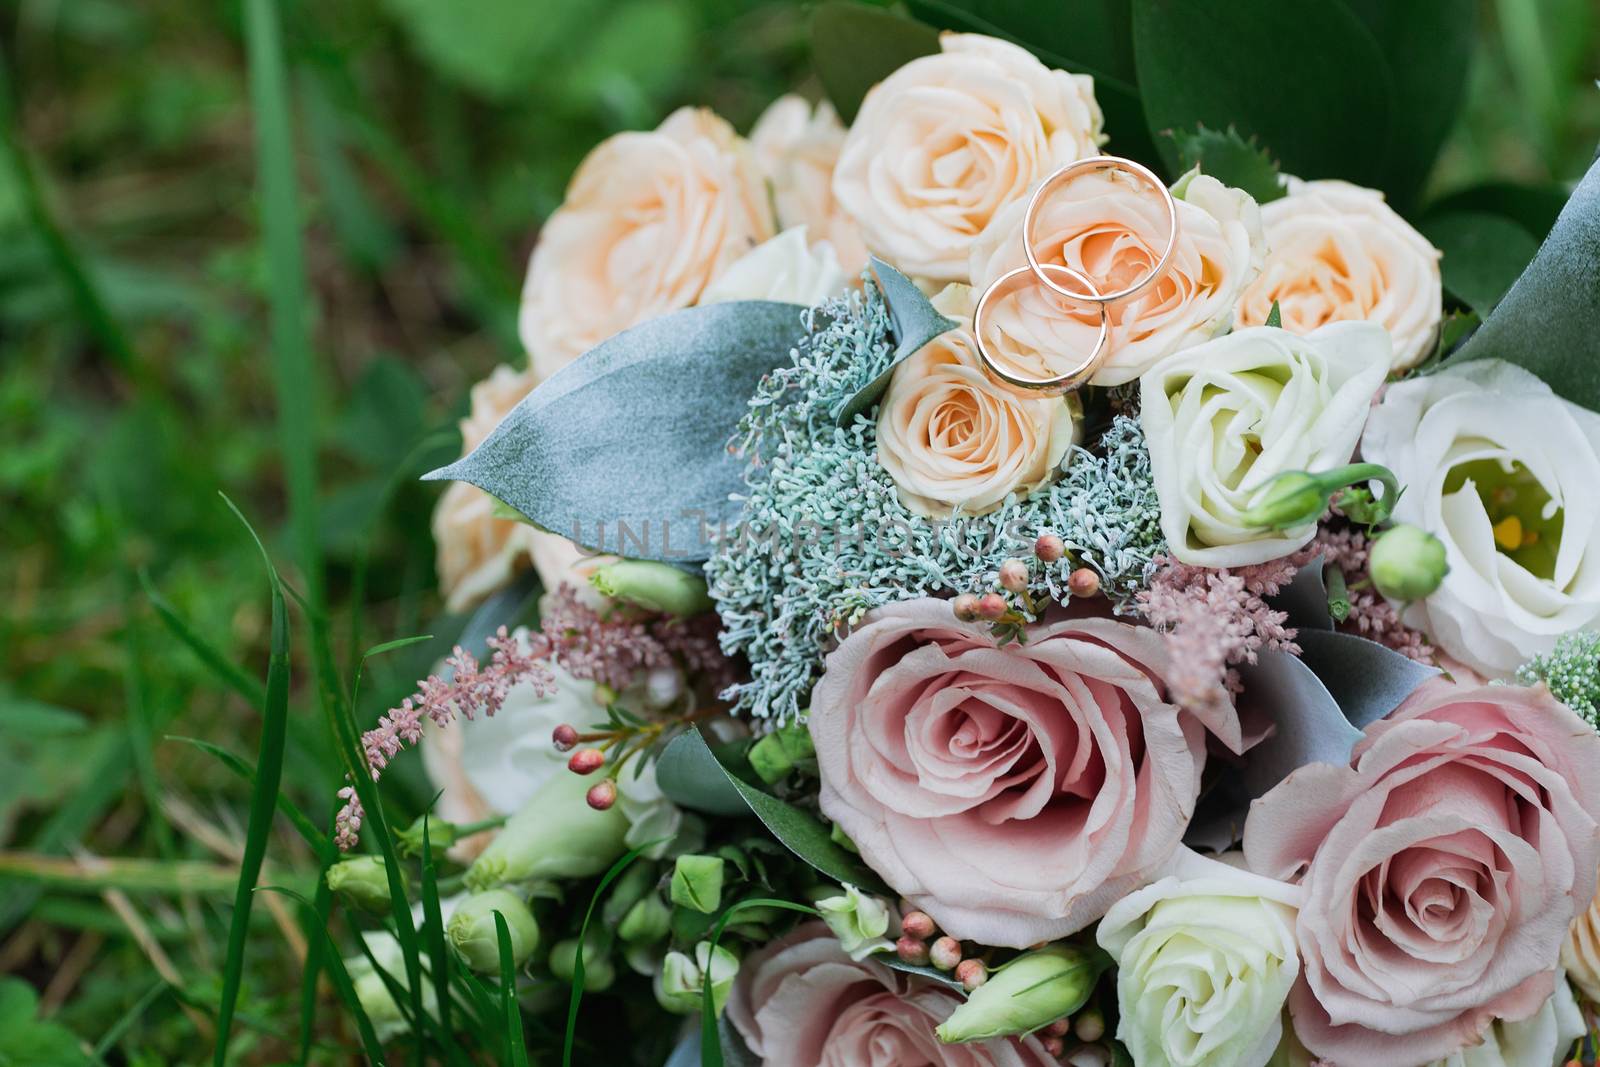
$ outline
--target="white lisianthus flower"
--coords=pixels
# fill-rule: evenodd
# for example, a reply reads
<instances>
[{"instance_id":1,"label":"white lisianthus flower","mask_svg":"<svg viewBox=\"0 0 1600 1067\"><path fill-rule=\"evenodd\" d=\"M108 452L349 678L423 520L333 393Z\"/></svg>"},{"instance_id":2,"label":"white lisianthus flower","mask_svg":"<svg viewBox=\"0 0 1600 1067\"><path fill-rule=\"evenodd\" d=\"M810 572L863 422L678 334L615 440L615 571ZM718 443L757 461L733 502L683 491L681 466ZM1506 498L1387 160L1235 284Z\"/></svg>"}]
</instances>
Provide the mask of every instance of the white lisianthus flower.
<instances>
[{"instance_id":1,"label":"white lisianthus flower","mask_svg":"<svg viewBox=\"0 0 1600 1067\"><path fill-rule=\"evenodd\" d=\"M806 225L791 228L757 246L733 263L707 286L699 301L701 305L738 300L769 300L814 306L837 294L850 283L829 241L808 242Z\"/></svg>"},{"instance_id":2,"label":"white lisianthus flower","mask_svg":"<svg viewBox=\"0 0 1600 1067\"><path fill-rule=\"evenodd\" d=\"M1333 323L1303 337L1272 327L1248 328L1184 350L1161 361L1140 379L1141 415L1161 509L1161 526L1172 556L1185 564L1219 568L1255 564L1284 556L1306 544L1315 533L1315 520L1286 530L1267 530L1244 518L1276 476L1290 471L1325 472L1349 462L1370 404L1388 372L1391 346L1383 328L1367 323Z\"/></svg>"},{"instance_id":3,"label":"white lisianthus flower","mask_svg":"<svg viewBox=\"0 0 1600 1067\"><path fill-rule=\"evenodd\" d=\"M1301 889L1180 848L1165 877L1113 904L1098 928L1098 941L1117 961L1117 990L1120 1019L1117 1035L1142 1067L1265 1067L1282 1039L1282 1008L1301 967L1295 940L1295 921Z\"/></svg>"},{"instance_id":4,"label":"white lisianthus flower","mask_svg":"<svg viewBox=\"0 0 1600 1067\"><path fill-rule=\"evenodd\" d=\"M1371 321L1388 328L1393 342L1392 370L1402 370L1417 364L1432 350L1442 314L1441 253L1387 204L1381 192L1337 180L1305 181L1289 178L1286 196L1262 206L1262 216L1269 250L1265 269L1238 304L1239 325L1264 324L1275 301L1279 304L1283 327L1304 334L1330 321Z\"/></svg>"},{"instance_id":5,"label":"white lisianthus flower","mask_svg":"<svg viewBox=\"0 0 1600 1067\"><path fill-rule=\"evenodd\" d=\"M1406 487L1393 519L1420 527L1444 542L1450 571L1434 594L1406 606L1401 617L1408 625L1424 630L1445 653L1485 676L1504 678L1533 656L1549 652L1562 634L1594 624L1600 612L1600 416L1559 398L1532 373L1500 361L1484 360L1448 366L1434 375L1392 385L1371 415L1362 442L1364 458L1388 466Z\"/></svg>"},{"instance_id":6,"label":"white lisianthus flower","mask_svg":"<svg viewBox=\"0 0 1600 1067\"><path fill-rule=\"evenodd\" d=\"M816 908L828 926L839 939L841 948L857 963L876 952L893 950L894 944L885 936L890 924L888 906L880 899L863 893L853 885L844 885L842 894L824 898L816 902Z\"/></svg>"},{"instance_id":7,"label":"white lisianthus flower","mask_svg":"<svg viewBox=\"0 0 1600 1067\"><path fill-rule=\"evenodd\" d=\"M1558 974L1553 993L1536 1013L1524 1019L1514 1021L1496 1020L1483 1032L1481 1043L1470 1045L1446 1057L1430 1062L1425 1067L1556 1067L1565 1062L1574 1042L1586 1032L1585 1020L1568 982Z\"/></svg>"}]
</instances>

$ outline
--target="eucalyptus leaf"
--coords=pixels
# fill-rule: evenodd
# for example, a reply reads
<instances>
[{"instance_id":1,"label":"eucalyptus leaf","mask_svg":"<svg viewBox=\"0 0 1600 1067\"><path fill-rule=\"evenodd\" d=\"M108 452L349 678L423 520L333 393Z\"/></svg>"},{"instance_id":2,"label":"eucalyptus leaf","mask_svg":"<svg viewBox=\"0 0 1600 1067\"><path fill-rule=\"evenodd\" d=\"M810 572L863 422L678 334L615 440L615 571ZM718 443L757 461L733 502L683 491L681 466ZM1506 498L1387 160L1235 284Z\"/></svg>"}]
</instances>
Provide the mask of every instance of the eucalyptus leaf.
<instances>
[{"instance_id":1,"label":"eucalyptus leaf","mask_svg":"<svg viewBox=\"0 0 1600 1067\"><path fill-rule=\"evenodd\" d=\"M743 488L743 465L726 447L762 375L785 362L801 331L800 306L767 301L739 301L686 309L655 318L607 340L549 378L520 403L473 453L424 477L466 481L497 497L539 525L592 549L630 557L675 562L704 560L710 553L709 531L736 520L740 509L731 496Z\"/></svg>"},{"instance_id":2,"label":"eucalyptus leaf","mask_svg":"<svg viewBox=\"0 0 1600 1067\"><path fill-rule=\"evenodd\" d=\"M750 814L750 810L741 793L730 783L722 765L697 732L691 729L683 732L669 741L656 761L656 780L664 795L680 807L713 815L738 816Z\"/></svg>"},{"instance_id":3,"label":"eucalyptus leaf","mask_svg":"<svg viewBox=\"0 0 1600 1067\"><path fill-rule=\"evenodd\" d=\"M1310 628L1332 630L1333 624L1328 607L1328 595L1323 576L1324 557L1319 555L1297 571L1293 579L1271 602L1272 607L1287 614L1287 624L1301 630Z\"/></svg>"},{"instance_id":4,"label":"eucalyptus leaf","mask_svg":"<svg viewBox=\"0 0 1600 1067\"><path fill-rule=\"evenodd\" d=\"M1260 653L1257 663L1239 669L1245 687L1239 701L1241 713L1264 714L1273 724L1273 733L1249 752L1239 775L1244 792L1252 799L1263 795L1295 769L1312 762L1345 763L1363 733L1349 722L1323 681L1303 660L1287 652L1267 651Z\"/></svg>"},{"instance_id":5,"label":"eucalyptus leaf","mask_svg":"<svg viewBox=\"0 0 1600 1067\"><path fill-rule=\"evenodd\" d=\"M940 51L938 33L926 25L885 10L846 0L831 0L816 6L811 23L813 62L822 85L839 116L847 124L852 123L865 96L871 88L910 60Z\"/></svg>"},{"instance_id":6,"label":"eucalyptus leaf","mask_svg":"<svg viewBox=\"0 0 1600 1067\"><path fill-rule=\"evenodd\" d=\"M941 971L929 965L916 965L905 962L894 952L876 954L870 958L896 971L934 982L959 992L966 993L961 982L955 979L951 973Z\"/></svg>"},{"instance_id":7,"label":"eucalyptus leaf","mask_svg":"<svg viewBox=\"0 0 1600 1067\"><path fill-rule=\"evenodd\" d=\"M1543 379L1558 395L1592 410L1600 410L1600 254L1600 162L1594 163L1576 189L1534 259L1491 314L1452 359L1498 358L1521 366Z\"/></svg>"},{"instance_id":8,"label":"eucalyptus leaf","mask_svg":"<svg viewBox=\"0 0 1600 1067\"><path fill-rule=\"evenodd\" d=\"M896 367L935 338L956 327L956 323L937 312L927 298L908 277L876 256L870 258L870 266L889 311L892 331L896 346L891 362L865 386L860 389L843 408L839 416L839 425L848 425L856 416L869 410L887 389Z\"/></svg>"},{"instance_id":9,"label":"eucalyptus leaf","mask_svg":"<svg viewBox=\"0 0 1600 1067\"><path fill-rule=\"evenodd\" d=\"M1245 137L1256 136L1289 173L1306 179L1340 177L1371 186L1380 184L1387 152L1393 95L1386 57L1368 29L1340 0L1287 5L1279 0L1133 0L1133 37L1138 80L1148 126L1169 168L1178 169L1178 147L1165 132L1207 126L1220 129L1234 123Z\"/></svg>"},{"instance_id":10,"label":"eucalyptus leaf","mask_svg":"<svg viewBox=\"0 0 1600 1067\"><path fill-rule=\"evenodd\" d=\"M1301 661L1314 672L1337 703L1345 718L1354 728L1363 729L1393 711L1422 683L1441 673L1437 668L1420 663L1373 641L1345 632L1310 630L1298 634L1297 641L1302 650Z\"/></svg>"},{"instance_id":11,"label":"eucalyptus leaf","mask_svg":"<svg viewBox=\"0 0 1600 1067\"><path fill-rule=\"evenodd\" d=\"M1530 263L1538 249L1538 242L1520 225L1507 217L1479 212L1454 212L1429 217L1419 224L1419 230L1443 254L1440 264L1444 288L1454 297L1482 316L1488 315Z\"/></svg>"}]
</instances>

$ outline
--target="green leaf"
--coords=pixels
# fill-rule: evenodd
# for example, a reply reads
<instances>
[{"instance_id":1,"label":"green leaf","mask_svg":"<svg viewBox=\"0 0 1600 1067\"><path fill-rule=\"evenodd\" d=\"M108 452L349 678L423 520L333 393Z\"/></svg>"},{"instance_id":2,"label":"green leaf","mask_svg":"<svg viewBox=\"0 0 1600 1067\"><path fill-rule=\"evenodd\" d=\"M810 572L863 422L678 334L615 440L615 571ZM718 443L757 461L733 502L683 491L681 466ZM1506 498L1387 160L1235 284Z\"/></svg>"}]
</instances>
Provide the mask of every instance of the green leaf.
<instances>
[{"instance_id":1,"label":"green leaf","mask_svg":"<svg viewBox=\"0 0 1600 1067\"><path fill-rule=\"evenodd\" d=\"M1397 210L1408 211L1423 186L1463 104L1475 41L1478 4L1473 0L1343 0L1367 27L1384 53L1394 92L1384 174L1380 184Z\"/></svg>"},{"instance_id":2,"label":"green leaf","mask_svg":"<svg viewBox=\"0 0 1600 1067\"><path fill-rule=\"evenodd\" d=\"M1384 171L1393 95L1385 57L1369 31L1339 0L1292 5L1276 0L1133 0L1134 49L1147 124L1170 169L1178 166L1178 147L1165 131L1236 125L1245 137L1255 136L1279 161L1286 172L1306 179L1336 177L1376 186Z\"/></svg>"},{"instance_id":3,"label":"green leaf","mask_svg":"<svg viewBox=\"0 0 1600 1067\"><path fill-rule=\"evenodd\" d=\"M1286 195L1278 165L1265 150L1252 139L1246 140L1232 125L1224 131L1203 127L1192 132L1176 134L1181 168L1186 171L1197 166L1202 172L1230 186L1247 192L1261 205Z\"/></svg>"},{"instance_id":4,"label":"green leaf","mask_svg":"<svg viewBox=\"0 0 1600 1067\"><path fill-rule=\"evenodd\" d=\"M940 984L964 994L965 990L961 982L953 977L952 973L939 970L929 965L910 964L900 959L898 955L892 952L875 954L872 958L894 970Z\"/></svg>"},{"instance_id":5,"label":"green leaf","mask_svg":"<svg viewBox=\"0 0 1600 1067\"><path fill-rule=\"evenodd\" d=\"M587 23L593 19L596 10L585 0L543 0L535 7L522 0L451 0L447 4L429 0L386 0L384 5L405 28L415 48L439 73L461 85L490 97L503 99L530 85L563 47L583 38Z\"/></svg>"},{"instance_id":6,"label":"green leaf","mask_svg":"<svg viewBox=\"0 0 1600 1067\"><path fill-rule=\"evenodd\" d=\"M895 368L935 338L958 325L937 312L928 299L907 276L874 255L870 260L870 267L890 313L892 332L897 346L888 366L852 397L839 414L838 423L844 427L873 406L887 389Z\"/></svg>"},{"instance_id":7,"label":"green leaf","mask_svg":"<svg viewBox=\"0 0 1600 1067\"><path fill-rule=\"evenodd\" d=\"M743 489L743 464L726 447L761 377L786 361L801 332L800 306L767 301L741 301L691 308L655 318L609 339L552 376L522 401L471 455L425 477L465 480L497 497L542 526L586 546L633 558L681 562L706 559L711 548L706 531L737 519L740 505L729 497Z\"/></svg>"},{"instance_id":8,"label":"green leaf","mask_svg":"<svg viewBox=\"0 0 1600 1067\"><path fill-rule=\"evenodd\" d=\"M751 1054L725 1016L718 1017L712 992L712 971L708 966L703 974L701 1005L701 1065L705 1067L752 1067L759 1061ZM723 913L710 936L711 949L714 953L722 935L735 915L747 909L773 908L815 916L819 913L810 906L775 898L754 898L735 904Z\"/></svg>"},{"instance_id":9,"label":"green leaf","mask_svg":"<svg viewBox=\"0 0 1600 1067\"><path fill-rule=\"evenodd\" d=\"M817 6L812 16L811 31L813 61L817 74L834 108L846 124L852 122L868 90L910 60L940 51L937 32L915 21L884 10L845 0L830 0Z\"/></svg>"},{"instance_id":10,"label":"green leaf","mask_svg":"<svg viewBox=\"0 0 1600 1067\"><path fill-rule=\"evenodd\" d=\"M514 1067L527 1067L528 1059L526 1043L523 1032L521 1009L518 1002L516 990L516 971L510 934L506 919L499 911L494 911L494 916L500 964L500 992L505 1021L508 1061Z\"/></svg>"},{"instance_id":11,"label":"green leaf","mask_svg":"<svg viewBox=\"0 0 1600 1067\"><path fill-rule=\"evenodd\" d=\"M1432 203L1428 209L1429 216L1462 212L1485 213L1504 216L1518 223L1538 242L1547 236L1568 200L1568 190L1560 185L1527 186L1508 182L1491 182L1456 191Z\"/></svg>"},{"instance_id":12,"label":"green leaf","mask_svg":"<svg viewBox=\"0 0 1600 1067\"><path fill-rule=\"evenodd\" d=\"M1600 255L1600 162L1596 162L1579 185L1534 260L1453 359L1499 358L1519 365L1542 378L1558 394L1591 410L1600 410Z\"/></svg>"},{"instance_id":13,"label":"green leaf","mask_svg":"<svg viewBox=\"0 0 1600 1067\"><path fill-rule=\"evenodd\" d=\"M1482 316L1487 316L1531 262L1538 249L1538 242L1515 222L1502 216L1480 213L1458 212L1428 217L1418 225L1420 232L1443 253L1440 265L1444 287L1451 295Z\"/></svg>"},{"instance_id":14,"label":"green leaf","mask_svg":"<svg viewBox=\"0 0 1600 1067\"><path fill-rule=\"evenodd\" d=\"M691 729L678 734L665 745L656 761L656 779L663 793L679 806L708 814L724 816L742 816L751 813L741 793L732 785L721 763L697 732Z\"/></svg>"},{"instance_id":15,"label":"green leaf","mask_svg":"<svg viewBox=\"0 0 1600 1067\"><path fill-rule=\"evenodd\" d=\"M1281 328L1282 324L1281 317L1281 309L1277 300L1274 300L1268 315L1265 321L1265 326Z\"/></svg>"},{"instance_id":16,"label":"green leaf","mask_svg":"<svg viewBox=\"0 0 1600 1067\"><path fill-rule=\"evenodd\" d=\"M562 1048L562 1067L572 1067L572 1058L578 1015L584 988L584 953L581 948L575 955L564 1038ZM597 905L605 891L643 852L660 842L652 841L635 848L618 859L607 871L598 884L591 898L578 933L578 942L580 946L587 944L588 930Z\"/></svg>"}]
</instances>

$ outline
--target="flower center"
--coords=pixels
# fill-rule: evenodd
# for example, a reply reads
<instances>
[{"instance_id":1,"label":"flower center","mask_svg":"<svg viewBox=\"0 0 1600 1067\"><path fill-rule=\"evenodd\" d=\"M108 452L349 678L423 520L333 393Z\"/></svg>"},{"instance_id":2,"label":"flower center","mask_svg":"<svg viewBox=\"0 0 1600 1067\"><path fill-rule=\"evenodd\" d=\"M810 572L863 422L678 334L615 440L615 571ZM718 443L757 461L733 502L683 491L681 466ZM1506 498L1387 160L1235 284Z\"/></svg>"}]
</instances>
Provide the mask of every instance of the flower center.
<instances>
[{"instance_id":1,"label":"flower center","mask_svg":"<svg viewBox=\"0 0 1600 1067\"><path fill-rule=\"evenodd\" d=\"M1535 576L1548 581L1553 578L1564 524L1564 509L1551 495L1532 472L1519 462L1494 459L1481 459L1460 464L1451 469L1446 478L1444 490L1447 494L1457 492L1470 484L1482 502L1492 525L1496 548Z\"/></svg>"}]
</instances>

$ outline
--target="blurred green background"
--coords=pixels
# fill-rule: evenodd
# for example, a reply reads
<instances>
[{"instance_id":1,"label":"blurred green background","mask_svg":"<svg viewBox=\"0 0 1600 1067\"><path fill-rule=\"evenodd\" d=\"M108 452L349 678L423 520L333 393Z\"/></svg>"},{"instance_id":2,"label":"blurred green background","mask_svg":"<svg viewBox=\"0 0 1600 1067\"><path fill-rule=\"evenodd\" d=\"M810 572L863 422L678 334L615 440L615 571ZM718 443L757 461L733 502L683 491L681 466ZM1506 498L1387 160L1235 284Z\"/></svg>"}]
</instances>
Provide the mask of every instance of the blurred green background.
<instances>
[{"instance_id":1,"label":"blurred green background","mask_svg":"<svg viewBox=\"0 0 1600 1067\"><path fill-rule=\"evenodd\" d=\"M206 1047L248 788L209 755L169 736L198 737L251 754L259 727L254 710L176 637L164 610L254 679L266 668L267 603L260 557L217 493L237 501L283 561L292 558L267 298L277 277L262 241L242 5L236 0L0 0L0 543L0 969L34 987L44 1012L114 1063L194 1063ZM327 561L327 599L341 653L412 633L453 634L434 589L428 515L438 490L413 476L455 453L467 389L500 362L516 361L515 302L527 253L579 159L609 132L652 125L680 103L708 104L744 130L781 91L815 95L804 5L771 0L339 0L282 5L309 284L312 376L299 397L318 457L315 536ZM1468 102L1430 184L1435 195L1493 180L1571 184L1589 165L1600 130L1600 16L1591 0L1491 0L1484 4ZM234 1049L238 1062L272 1062L292 1056L301 946L261 907ZM336 773L307 670L297 668L285 791L318 820L330 813ZM381 663L359 713L367 722L439 652L437 641ZM269 855L292 885L297 842L283 834ZM425 803L414 759L385 782ZM155 861L92 877L92 856ZM326 1039L342 1040L330 1008Z\"/></svg>"}]
</instances>

